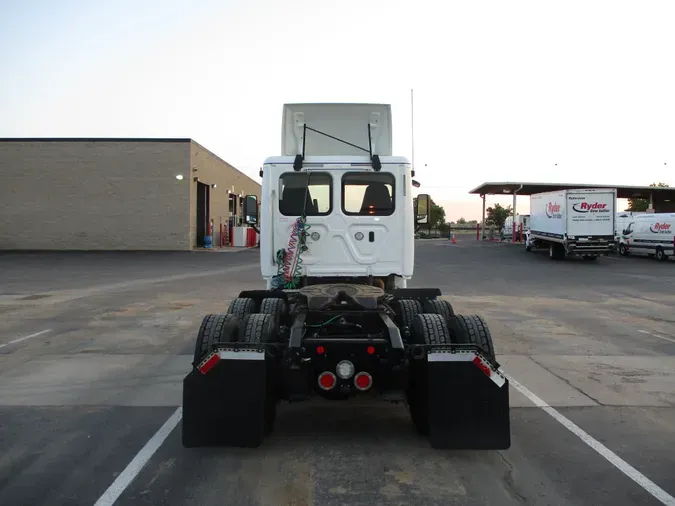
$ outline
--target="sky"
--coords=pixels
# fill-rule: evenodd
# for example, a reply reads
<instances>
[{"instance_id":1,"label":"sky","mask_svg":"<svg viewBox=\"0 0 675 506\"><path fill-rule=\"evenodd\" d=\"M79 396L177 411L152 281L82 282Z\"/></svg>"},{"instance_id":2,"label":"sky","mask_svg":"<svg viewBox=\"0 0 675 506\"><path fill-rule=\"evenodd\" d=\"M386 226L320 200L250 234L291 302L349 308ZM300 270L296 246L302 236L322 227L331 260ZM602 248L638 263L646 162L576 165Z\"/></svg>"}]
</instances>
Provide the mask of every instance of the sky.
<instances>
[{"instance_id":1,"label":"sky","mask_svg":"<svg viewBox=\"0 0 675 506\"><path fill-rule=\"evenodd\" d=\"M70 0L0 0L0 137L191 137L254 179L265 157L280 154L282 105L291 102L374 102L392 104L394 155L412 156L410 94L414 88L414 158L420 189L444 206L448 220L481 218L481 199L467 192L485 181L506 181L646 185L659 180L675 186L675 1L512 1L284 0L226 0L89 2ZM518 211L528 212L529 198L518 197ZM512 204L511 198L488 197L488 203Z\"/></svg>"}]
</instances>

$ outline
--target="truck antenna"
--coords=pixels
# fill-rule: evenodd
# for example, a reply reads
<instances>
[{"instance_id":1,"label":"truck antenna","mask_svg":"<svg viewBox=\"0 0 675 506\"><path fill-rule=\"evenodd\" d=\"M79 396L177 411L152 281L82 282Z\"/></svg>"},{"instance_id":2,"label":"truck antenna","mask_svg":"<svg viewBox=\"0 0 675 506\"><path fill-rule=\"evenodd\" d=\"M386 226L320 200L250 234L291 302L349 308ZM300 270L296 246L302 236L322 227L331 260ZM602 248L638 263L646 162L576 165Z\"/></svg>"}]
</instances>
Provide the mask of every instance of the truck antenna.
<instances>
[{"instance_id":1,"label":"truck antenna","mask_svg":"<svg viewBox=\"0 0 675 506\"><path fill-rule=\"evenodd\" d=\"M415 166L414 143L414 104L413 89L411 89L411 133L412 155L412 167L411 176L415 176Z\"/></svg>"}]
</instances>

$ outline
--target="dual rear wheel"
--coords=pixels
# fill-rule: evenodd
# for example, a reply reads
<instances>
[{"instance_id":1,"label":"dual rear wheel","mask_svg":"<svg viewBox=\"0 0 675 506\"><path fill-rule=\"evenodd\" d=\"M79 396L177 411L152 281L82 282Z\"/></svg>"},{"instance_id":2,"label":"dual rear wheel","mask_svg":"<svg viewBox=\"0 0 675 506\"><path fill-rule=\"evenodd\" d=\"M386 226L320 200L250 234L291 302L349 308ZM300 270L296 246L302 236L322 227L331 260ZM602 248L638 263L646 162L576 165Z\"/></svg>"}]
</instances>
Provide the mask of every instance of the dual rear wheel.
<instances>
[{"instance_id":1,"label":"dual rear wheel","mask_svg":"<svg viewBox=\"0 0 675 506\"><path fill-rule=\"evenodd\" d=\"M431 300L424 303L412 300L399 300L396 305L399 324L407 333L410 344L432 345L457 344L470 344L477 345L490 360L496 360L492 336L486 323L481 316L456 314L450 303L444 300ZM410 383L405 394L412 420L418 432L424 435L429 435L429 401L426 362L422 360L412 360L411 365Z\"/></svg>"}]
</instances>

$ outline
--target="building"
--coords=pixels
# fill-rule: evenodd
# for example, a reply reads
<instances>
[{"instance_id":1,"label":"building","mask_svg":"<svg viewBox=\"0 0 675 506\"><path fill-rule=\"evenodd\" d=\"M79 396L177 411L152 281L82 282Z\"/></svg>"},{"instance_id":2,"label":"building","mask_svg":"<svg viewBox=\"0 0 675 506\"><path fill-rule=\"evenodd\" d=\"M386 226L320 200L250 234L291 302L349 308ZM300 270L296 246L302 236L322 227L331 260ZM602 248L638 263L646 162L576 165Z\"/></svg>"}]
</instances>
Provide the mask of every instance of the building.
<instances>
[{"instance_id":1,"label":"building","mask_svg":"<svg viewBox=\"0 0 675 506\"><path fill-rule=\"evenodd\" d=\"M127 139L113 138L91 139L0 139L0 250L191 250L203 245L209 223L213 226L212 244L219 245L221 224L226 231L233 222L239 225L244 195L250 194L261 195L261 185L191 139Z\"/></svg>"}]
</instances>

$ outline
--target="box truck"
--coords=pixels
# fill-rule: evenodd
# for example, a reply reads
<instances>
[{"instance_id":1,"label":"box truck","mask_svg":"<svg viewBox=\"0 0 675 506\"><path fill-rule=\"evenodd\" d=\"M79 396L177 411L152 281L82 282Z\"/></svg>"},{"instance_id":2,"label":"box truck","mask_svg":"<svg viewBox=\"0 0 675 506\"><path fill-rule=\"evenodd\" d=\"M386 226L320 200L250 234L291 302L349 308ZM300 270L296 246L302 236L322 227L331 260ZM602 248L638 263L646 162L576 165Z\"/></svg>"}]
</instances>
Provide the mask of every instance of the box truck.
<instances>
[{"instance_id":1,"label":"box truck","mask_svg":"<svg viewBox=\"0 0 675 506\"><path fill-rule=\"evenodd\" d=\"M630 254L646 255L654 257L658 260L663 261L667 260L669 256L675 255L675 213L654 213L635 216L623 230L619 243L619 253L624 256Z\"/></svg>"},{"instance_id":2,"label":"box truck","mask_svg":"<svg viewBox=\"0 0 675 506\"><path fill-rule=\"evenodd\" d=\"M560 259L570 256L579 256L587 260L595 260L599 256L609 254L614 248L617 189L606 189L578 189L562 190L531 195L530 213L531 217L530 229L526 237L525 247L527 251L546 248L551 259Z\"/></svg>"}]
</instances>

